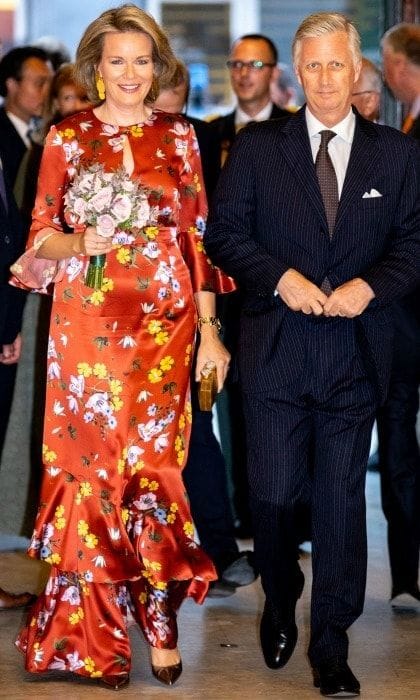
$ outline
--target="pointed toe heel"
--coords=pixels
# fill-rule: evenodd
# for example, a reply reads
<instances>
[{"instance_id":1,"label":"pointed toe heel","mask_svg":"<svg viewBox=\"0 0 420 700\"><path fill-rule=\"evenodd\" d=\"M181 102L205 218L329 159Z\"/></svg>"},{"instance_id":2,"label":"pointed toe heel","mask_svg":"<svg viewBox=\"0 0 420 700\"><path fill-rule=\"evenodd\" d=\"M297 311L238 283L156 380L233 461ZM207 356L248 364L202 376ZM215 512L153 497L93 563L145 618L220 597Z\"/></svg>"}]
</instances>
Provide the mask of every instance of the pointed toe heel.
<instances>
[{"instance_id":1,"label":"pointed toe heel","mask_svg":"<svg viewBox=\"0 0 420 700\"><path fill-rule=\"evenodd\" d=\"M173 665L160 667L152 664L152 672L155 678L160 682L166 685L171 686L177 681L180 676L182 672L182 663L181 661L178 663Z\"/></svg>"},{"instance_id":2,"label":"pointed toe heel","mask_svg":"<svg viewBox=\"0 0 420 700\"><path fill-rule=\"evenodd\" d=\"M107 675L103 676L98 679L99 684L109 689L118 690L128 685L129 683L129 676L128 672L123 674L115 675Z\"/></svg>"}]
</instances>

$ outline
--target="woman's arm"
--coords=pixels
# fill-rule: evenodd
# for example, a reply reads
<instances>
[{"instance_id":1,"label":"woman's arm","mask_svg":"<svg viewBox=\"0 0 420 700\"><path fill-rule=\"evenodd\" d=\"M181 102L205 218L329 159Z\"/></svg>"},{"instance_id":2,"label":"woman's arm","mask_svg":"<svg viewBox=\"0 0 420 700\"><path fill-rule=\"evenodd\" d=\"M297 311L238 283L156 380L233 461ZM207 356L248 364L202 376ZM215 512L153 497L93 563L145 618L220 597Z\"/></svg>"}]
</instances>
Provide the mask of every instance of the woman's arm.
<instances>
[{"instance_id":1,"label":"woman's arm","mask_svg":"<svg viewBox=\"0 0 420 700\"><path fill-rule=\"evenodd\" d=\"M222 390L229 366L230 355L220 340L219 336L220 324L215 316L215 294L208 292L196 292L195 297L199 318L198 326L200 334L200 340L197 353L196 370L195 369L196 380L199 381L201 371L206 363L210 361L214 362L217 370L218 386L218 391Z\"/></svg>"},{"instance_id":2,"label":"woman's arm","mask_svg":"<svg viewBox=\"0 0 420 700\"><path fill-rule=\"evenodd\" d=\"M91 256L107 253L112 249L112 239L99 236L96 232L96 227L88 226L83 233L62 233L52 228L47 227L38 231L37 238L40 243L38 247L34 244L37 250L36 257L51 260L60 260L77 255Z\"/></svg>"}]
</instances>

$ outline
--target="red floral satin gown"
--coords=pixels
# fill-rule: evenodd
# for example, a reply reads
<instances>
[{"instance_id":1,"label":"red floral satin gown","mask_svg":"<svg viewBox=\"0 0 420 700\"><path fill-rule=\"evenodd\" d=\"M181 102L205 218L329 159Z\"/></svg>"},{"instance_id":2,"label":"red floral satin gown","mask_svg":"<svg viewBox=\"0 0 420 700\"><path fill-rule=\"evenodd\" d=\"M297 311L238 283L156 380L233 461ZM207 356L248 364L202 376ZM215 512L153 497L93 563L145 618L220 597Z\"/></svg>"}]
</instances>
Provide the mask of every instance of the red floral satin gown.
<instances>
[{"instance_id":1,"label":"red floral satin gown","mask_svg":"<svg viewBox=\"0 0 420 700\"><path fill-rule=\"evenodd\" d=\"M130 649L126 621L135 618L150 645L169 648L177 646L176 610L187 595L203 601L210 581L216 578L213 565L197 545L181 472L186 460L191 421L189 380L196 325L195 291L216 291L216 272L209 262L202 245L206 208L197 143L193 129L182 118L155 111L146 123L120 129L103 123L90 111L80 113L51 128L44 151L27 257L34 257L36 234L45 227L64 230L63 195L77 169L98 160L110 171L121 167L124 139L128 139L136 166L132 176L150 191L149 202L158 214L158 226L148 226L137 235L122 234L107 257L102 288L96 291L84 285L87 258L76 256L61 263L51 262L40 288L55 280L49 340L43 453L44 471L39 510L28 554L51 563L51 575L16 643L26 656L26 669L35 673L57 668L93 678L130 671ZM13 266L17 278L25 281L25 262Z\"/></svg>"}]
</instances>

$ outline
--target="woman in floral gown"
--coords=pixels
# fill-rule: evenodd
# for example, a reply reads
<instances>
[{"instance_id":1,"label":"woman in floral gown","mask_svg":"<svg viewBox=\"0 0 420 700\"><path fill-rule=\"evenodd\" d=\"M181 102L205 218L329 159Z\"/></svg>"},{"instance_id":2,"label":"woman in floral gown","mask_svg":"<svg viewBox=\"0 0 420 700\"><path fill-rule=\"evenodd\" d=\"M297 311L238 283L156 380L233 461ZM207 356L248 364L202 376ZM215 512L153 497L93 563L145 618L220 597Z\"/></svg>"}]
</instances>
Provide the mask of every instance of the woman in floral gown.
<instances>
[{"instance_id":1,"label":"woman in floral gown","mask_svg":"<svg viewBox=\"0 0 420 700\"><path fill-rule=\"evenodd\" d=\"M131 4L105 12L87 28L79 46L76 64L79 79L98 106L70 117L51 129L46 141L28 250L12 268L18 283L45 291L51 281L55 283L48 353L46 405L43 452L44 474L39 510L29 554L52 565L46 590L40 595L16 644L26 655L26 669L35 673L56 669L98 679L106 685L117 688L128 683L131 657L126 621L135 618L150 645L153 674L164 683L173 683L182 671L177 644L176 612L186 595L201 603L215 574L212 563L196 544L181 472L186 459L191 421L188 377L198 319L201 332L196 374L209 359L217 364L219 389L223 385L230 357L218 339L214 308L216 291L226 291L232 286L210 265L202 246L206 207L197 142L193 130L183 118L150 109L160 79L172 71L174 58L164 34L149 15ZM101 237L94 226L76 227L73 233L64 233L65 224L74 226L74 216L64 210L63 196L80 168L100 162L109 173L124 166L131 178L146 189L154 223L139 230L118 232L113 238ZM89 255L107 254L101 289L86 287L85 276Z\"/></svg>"}]
</instances>

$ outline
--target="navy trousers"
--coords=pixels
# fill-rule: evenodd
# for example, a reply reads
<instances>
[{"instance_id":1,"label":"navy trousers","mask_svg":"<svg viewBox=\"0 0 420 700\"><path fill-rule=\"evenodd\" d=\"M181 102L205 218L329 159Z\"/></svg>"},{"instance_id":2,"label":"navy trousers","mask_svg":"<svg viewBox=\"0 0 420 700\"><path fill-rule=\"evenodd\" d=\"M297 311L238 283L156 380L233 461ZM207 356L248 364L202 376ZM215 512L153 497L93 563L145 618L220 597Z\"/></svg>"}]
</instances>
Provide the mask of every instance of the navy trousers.
<instances>
[{"instance_id":1,"label":"navy trousers","mask_svg":"<svg viewBox=\"0 0 420 700\"><path fill-rule=\"evenodd\" d=\"M248 430L249 448L248 471L254 523L254 550L266 598L284 613L293 610L296 584L299 577L297 509L310 475L312 488L312 551L313 573L309 658L313 665L334 656L348 657L347 629L362 612L365 592L367 560L365 494L365 475L376 406L375 390L367 375L357 343L354 320L318 318L293 314L286 319L283 337L288 339L291 347L299 347L304 357L303 370L286 385L259 393L245 392L244 407Z\"/></svg>"}]
</instances>

